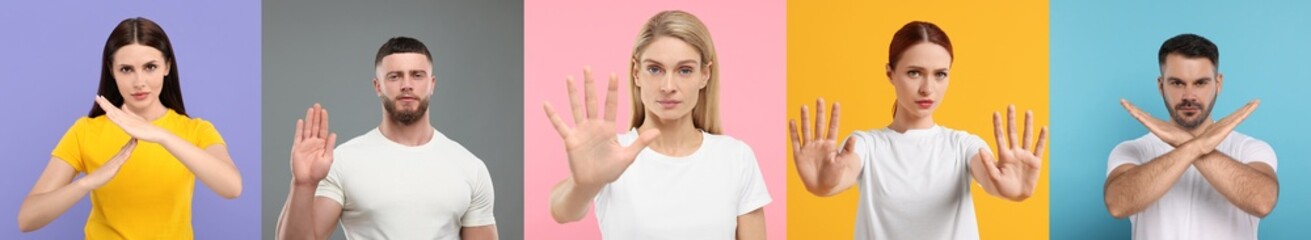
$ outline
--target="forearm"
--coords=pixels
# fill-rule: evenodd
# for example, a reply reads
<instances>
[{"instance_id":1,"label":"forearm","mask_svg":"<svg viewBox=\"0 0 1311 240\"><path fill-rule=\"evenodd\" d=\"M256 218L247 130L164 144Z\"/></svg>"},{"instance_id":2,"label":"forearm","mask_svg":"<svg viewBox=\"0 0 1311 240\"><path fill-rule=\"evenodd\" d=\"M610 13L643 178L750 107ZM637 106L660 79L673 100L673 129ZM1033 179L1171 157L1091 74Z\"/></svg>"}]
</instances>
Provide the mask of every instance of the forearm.
<instances>
[{"instance_id":1,"label":"forearm","mask_svg":"<svg viewBox=\"0 0 1311 240\"><path fill-rule=\"evenodd\" d=\"M1191 141L1179 147L1144 164L1130 169L1122 173L1110 177L1107 182L1105 192L1105 201L1108 209L1114 218L1122 218L1137 213L1163 196L1196 159L1208 150L1203 150L1201 145Z\"/></svg>"},{"instance_id":2,"label":"forearm","mask_svg":"<svg viewBox=\"0 0 1311 240\"><path fill-rule=\"evenodd\" d=\"M736 239L743 240L761 240L766 239L766 225L765 216L763 208L759 208L749 213L737 217Z\"/></svg>"},{"instance_id":3,"label":"forearm","mask_svg":"<svg viewBox=\"0 0 1311 240\"><path fill-rule=\"evenodd\" d=\"M1246 165L1218 151L1213 152L1205 155L1193 164L1210 184L1214 188L1229 201L1242 210L1257 217L1264 217L1271 212L1277 201L1279 188L1276 177L1270 174L1259 171L1251 166Z\"/></svg>"},{"instance_id":4,"label":"forearm","mask_svg":"<svg viewBox=\"0 0 1311 240\"><path fill-rule=\"evenodd\" d=\"M300 185L293 183L279 220L278 225L278 239L326 239L326 236L316 236L320 232L314 227L315 219L313 206L317 186L305 185Z\"/></svg>"},{"instance_id":5,"label":"forearm","mask_svg":"<svg viewBox=\"0 0 1311 240\"><path fill-rule=\"evenodd\" d=\"M601 190L601 186L579 186L572 178L568 178L555 186L552 191L551 201L550 205L553 218L559 223L566 223L581 220L586 214L590 205L595 197Z\"/></svg>"},{"instance_id":6,"label":"forearm","mask_svg":"<svg viewBox=\"0 0 1311 240\"><path fill-rule=\"evenodd\" d=\"M221 159L213 154L195 146L189 142L170 134L168 138L159 143L194 174L198 180L224 198L231 199L238 197L242 193L241 176L234 164L229 160Z\"/></svg>"},{"instance_id":7,"label":"forearm","mask_svg":"<svg viewBox=\"0 0 1311 240\"><path fill-rule=\"evenodd\" d=\"M63 186L49 192L30 195L25 198L20 208L18 216L18 223L21 232L30 232L41 228L48 224L68 210L92 190L79 180Z\"/></svg>"}]
</instances>

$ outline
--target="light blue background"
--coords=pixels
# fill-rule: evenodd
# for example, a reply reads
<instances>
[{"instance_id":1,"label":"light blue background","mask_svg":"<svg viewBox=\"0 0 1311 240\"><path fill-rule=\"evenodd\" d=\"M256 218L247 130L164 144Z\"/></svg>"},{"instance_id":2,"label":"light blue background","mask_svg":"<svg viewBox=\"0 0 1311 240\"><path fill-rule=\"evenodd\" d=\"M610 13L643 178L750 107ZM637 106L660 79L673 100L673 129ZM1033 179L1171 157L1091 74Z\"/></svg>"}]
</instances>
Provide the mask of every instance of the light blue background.
<instances>
[{"instance_id":1,"label":"light blue background","mask_svg":"<svg viewBox=\"0 0 1311 240\"><path fill-rule=\"evenodd\" d=\"M1278 174L1281 187L1278 204L1271 214L1261 221L1259 233L1261 239L1306 239L1311 206L1311 165L1308 161L1306 106L1311 100L1306 94L1311 76L1311 14L1309 2L1197 1L1052 1L1051 6L1050 68L1052 140L1051 145L1051 239L1130 239L1130 221L1113 219L1104 207L1103 192L1108 154L1117 143L1144 135L1147 130L1127 115L1117 100L1127 98L1158 118L1169 119L1154 79L1159 75L1157 53L1162 41L1181 33L1196 33L1216 42L1220 51L1220 70L1225 76L1225 84L1212 115L1215 120L1227 115L1250 99L1260 98L1263 104L1236 130L1271 143L1279 158Z\"/></svg>"}]
</instances>

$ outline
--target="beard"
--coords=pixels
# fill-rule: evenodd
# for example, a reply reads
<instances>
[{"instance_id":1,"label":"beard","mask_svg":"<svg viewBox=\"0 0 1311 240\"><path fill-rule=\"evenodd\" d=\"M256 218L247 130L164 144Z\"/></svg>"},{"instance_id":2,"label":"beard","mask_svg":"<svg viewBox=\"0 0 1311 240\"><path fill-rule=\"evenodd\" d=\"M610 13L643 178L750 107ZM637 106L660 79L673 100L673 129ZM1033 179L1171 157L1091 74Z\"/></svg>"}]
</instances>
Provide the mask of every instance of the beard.
<instances>
[{"instance_id":1,"label":"beard","mask_svg":"<svg viewBox=\"0 0 1311 240\"><path fill-rule=\"evenodd\" d=\"M1208 119L1210 115L1215 102L1219 97L1217 96L1208 104L1203 104L1195 100L1184 100L1178 104L1170 106L1167 100L1166 104L1173 121L1177 124L1186 129L1191 130L1195 129ZM1182 114L1178 113L1179 109L1185 107L1193 107L1201 110L1191 121L1187 120Z\"/></svg>"},{"instance_id":2,"label":"beard","mask_svg":"<svg viewBox=\"0 0 1311 240\"><path fill-rule=\"evenodd\" d=\"M397 109L396 100L382 96L384 108L391 121L398 123L403 126L409 126L421 119L426 114L428 107L430 101L426 98L421 98L417 101L418 105L416 109L411 111Z\"/></svg>"}]
</instances>

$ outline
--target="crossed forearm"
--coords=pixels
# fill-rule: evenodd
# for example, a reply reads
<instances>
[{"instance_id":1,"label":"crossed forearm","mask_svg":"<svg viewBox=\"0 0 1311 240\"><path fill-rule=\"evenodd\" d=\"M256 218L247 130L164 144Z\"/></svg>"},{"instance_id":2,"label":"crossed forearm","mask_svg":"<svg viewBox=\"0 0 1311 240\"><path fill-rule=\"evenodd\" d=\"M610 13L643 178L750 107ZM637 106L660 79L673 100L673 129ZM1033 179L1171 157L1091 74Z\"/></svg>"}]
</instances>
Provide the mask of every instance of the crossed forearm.
<instances>
[{"instance_id":1,"label":"crossed forearm","mask_svg":"<svg viewBox=\"0 0 1311 240\"><path fill-rule=\"evenodd\" d=\"M1279 191L1277 179L1272 174L1273 169L1264 166L1269 173L1260 171L1255 167L1244 164L1218 151L1214 151L1197 159L1193 164L1209 183L1214 188L1230 202L1244 211L1258 217L1263 217L1269 214L1274 207L1277 200Z\"/></svg>"},{"instance_id":2,"label":"crossed forearm","mask_svg":"<svg viewBox=\"0 0 1311 240\"><path fill-rule=\"evenodd\" d=\"M229 161L222 160L210 153L203 150L180 138L171 135L166 140L159 143L170 153L174 156L195 175L197 179L222 197L229 199L234 199L242 193L241 177L235 166Z\"/></svg>"},{"instance_id":3,"label":"crossed forearm","mask_svg":"<svg viewBox=\"0 0 1311 240\"><path fill-rule=\"evenodd\" d=\"M1203 144L1195 139L1187 142L1177 148L1142 165L1130 168L1126 171L1110 176L1105 188L1105 202L1112 216L1122 218L1129 216L1141 211L1164 195L1195 160L1209 151L1204 149Z\"/></svg>"}]
</instances>

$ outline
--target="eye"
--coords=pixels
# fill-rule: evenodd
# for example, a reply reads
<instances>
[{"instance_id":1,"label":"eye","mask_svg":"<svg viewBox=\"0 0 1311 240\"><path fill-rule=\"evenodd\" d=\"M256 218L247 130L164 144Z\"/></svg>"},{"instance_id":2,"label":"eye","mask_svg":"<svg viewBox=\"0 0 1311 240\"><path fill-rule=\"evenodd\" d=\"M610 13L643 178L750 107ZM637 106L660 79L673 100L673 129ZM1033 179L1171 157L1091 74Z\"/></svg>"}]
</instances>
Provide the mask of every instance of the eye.
<instances>
[{"instance_id":1,"label":"eye","mask_svg":"<svg viewBox=\"0 0 1311 240\"><path fill-rule=\"evenodd\" d=\"M945 72L936 72L935 75L938 79L944 79L949 75Z\"/></svg>"},{"instance_id":2,"label":"eye","mask_svg":"<svg viewBox=\"0 0 1311 240\"><path fill-rule=\"evenodd\" d=\"M425 74L423 73L418 72L411 74L413 75L412 77L417 79L421 79L424 78Z\"/></svg>"},{"instance_id":3,"label":"eye","mask_svg":"<svg viewBox=\"0 0 1311 240\"><path fill-rule=\"evenodd\" d=\"M390 74L386 75L386 79L390 81L398 80L399 79L401 75L393 73L394 74Z\"/></svg>"},{"instance_id":4,"label":"eye","mask_svg":"<svg viewBox=\"0 0 1311 240\"><path fill-rule=\"evenodd\" d=\"M913 78L917 78L921 76L921 73L917 70L907 71L907 75Z\"/></svg>"},{"instance_id":5,"label":"eye","mask_svg":"<svg viewBox=\"0 0 1311 240\"><path fill-rule=\"evenodd\" d=\"M691 75L694 71L692 68L688 67L683 67L685 68L680 68L679 71L680 74L685 76L687 75Z\"/></svg>"},{"instance_id":6,"label":"eye","mask_svg":"<svg viewBox=\"0 0 1311 240\"><path fill-rule=\"evenodd\" d=\"M660 68L653 66L648 66L646 69L646 71L650 74L655 75L659 75L663 72L662 71Z\"/></svg>"},{"instance_id":7,"label":"eye","mask_svg":"<svg viewBox=\"0 0 1311 240\"><path fill-rule=\"evenodd\" d=\"M153 70L157 69L157 65L153 64L147 64L143 69L147 70L148 71L153 71Z\"/></svg>"},{"instance_id":8,"label":"eye","mask_svg":"<svg viewBox=\"0 0 1311 240\"><path fill-rule=\"evenodd\" d=\"M132 71L132 68L127 66L123 66L118 69L120 73L128 73Z\"/></svg>"},{"instance_id":9,"label":"eye","mask_svg":"<svg viewBox=\"0 0 1311 240\"><path fill-rule=\"evenodd\" d=\"M1171 81L1170 84L1176 86L1180 86L1184 85L1183 82L1179 81Z\"/></svg>"}]
</instances>

